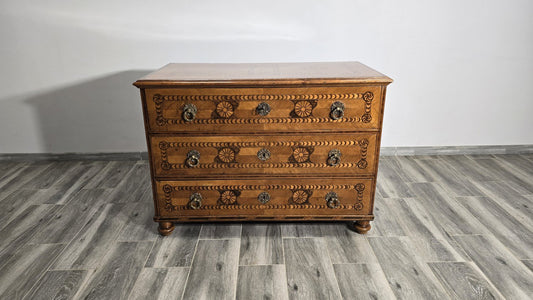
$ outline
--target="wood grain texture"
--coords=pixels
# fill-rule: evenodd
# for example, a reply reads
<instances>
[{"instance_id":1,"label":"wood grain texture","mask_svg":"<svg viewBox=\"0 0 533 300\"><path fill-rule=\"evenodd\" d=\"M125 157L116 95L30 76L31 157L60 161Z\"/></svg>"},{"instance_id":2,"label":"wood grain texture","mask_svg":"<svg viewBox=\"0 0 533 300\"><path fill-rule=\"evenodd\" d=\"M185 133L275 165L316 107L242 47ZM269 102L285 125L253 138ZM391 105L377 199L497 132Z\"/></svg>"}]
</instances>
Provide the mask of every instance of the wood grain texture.
<instances>
[{"instance_id":1,"label":"wood grain texture","mask_svg":"<svg viewBox=\"0 0 533 300\"><path fill-rule=\"evenodd\" d=\"M127 222L118 237L118 240L123 241L132 241L155 240L158 238L158 234L153 230L158 226L153 221L154 212L152 207L148 209L146 203L150 203L152 196L151 188L145 188L141 197L143 200L136 203L130 203L125 205L131 208L128 217Z\"/></svg>"},{"instance_id":2,"label":"wood grain texture","mask_svg":"<svg viewBox=\"0 0 533 300\"><path fill-rule=\"evenodd\" d=\"M152 247L153 242L122 242L114 244L104 258L100 258L103 260L101 268L97 269L91 280L84 289L80 292L81 298L86 299L128 299L129 295L142 268L142 264L146 259Z\"/></svg>"},{"instance_id":3,"label":"wood grain texture","mask_svg":"<svg viewBox=\"0 0 533 300\"><path fill-rule=\"evenodd\" d=\"M499 291L508 298L519 299L528 299L533 293L533 272L512 255L499 241L489 235L484 236L480 235L469 235L467 236L455 236L454 238L463 249L472 259L472 260Z\"/></svg>"},{"instance_id":4,"label":"wood grain texture","mask_svg":"<svg viewBox=\"0 0 533 300\"><path fill-rule=\"evenodd\" d=\"M323 238L327 245L328 251L332 264L349 263L376 263L377 260L370 246L366 237L349 230L346 225L341 223L339 224L322 224L321 229L323 234Z\"/></svg>"},{"instance_id":5,"label":"wood grain texture","mask_svg":"<svg viewBox=\"0 0 533 300\"><path fill-rule=\"evenodd\" d=\"M57 299L72 299L83 284L95 272L91 270L67 270L63 271L47 271L44 275L25 297L24 299L38 299L42 300Z\"/></svg>"},{"instance_id":6,"label":"wood grain texture","mask_svg":"<svg viewBox=\"0 0 533 300\"><path fill-rule=\"evenodd\" d=\"M333 265L335 273L340 289L343 299L396 299L379 264L375 263L370 264L335 264Z\"/></svg>"},{"instance_id":7,"label":"wood grain texture","mask_svg":"<svg viewBox=\"0 0 533 300\"><path fill-rule=\"evenodd\" d=\"M116 240L121 229L125 222L127 213L123 204L106 204L98 211L73 239L61 254L60 257L53 266L55 270L91 268L97 268L101 263L101 259L109 250L109 244Z\"/></svg>"},{"instance_id":8,"label":"wood grain texture","mask_svg":"<svg viewBox=\"0 0 533 300\"><path fill-rule=\"evenodd\" d=\"M140 201L142 197L144 192L149 186L150 181L149 176L149 166L145 163L136 163L132 168L123 178L110 195L109 198L109 202L118 203L129 203L136 202Z\"/></svg>"},{"instance_id":9,"label":"wood grain texture","mask_svg":"<svg viewBox=\"0 0 533 300\"><path fill-rule=\"evenodd\" d=\"M417 259L418 253L412 250L414 244L396 237L370 237L369 241L376 255L386 277L393 291L397 298L418 299L443 299L447 297L447 294L429 268L426 264Z\"/></svg>"},{"instance_id":10,"label":"wood grain texture","mask_svg":"<svg viewBox=\"0 0 533 300\"><path fill-rule=\"evenodd\" d=\"M111 161L87 183L84 188L113 188L117 186L122 180L125 174L129 172L136 163L133 161Z\"/></svg>"},{"instance_id":11,"label":"wood grain texture","mask_svg":"<svg viewBox=\"0 0 533 300\"><path fill-rule=\"evenodd\" d=\"M429 263L429 266L451 296L455 299L504 299L483 276L473 263L467 262L436 262L434 263Z\"/></svg>"},{"instance_id":12,"label":"wood grain texture","mask_svg":"<svg viewBox=\"0 0 533 300\"><path fill-rule=\"evenodd\" d=\"M282 264L284 263L281 230L281 226L278 224L269 223L265 224L246 224L242 229L239 265L263 265Z\"/></svg>"},{"instance_id":13,"label":"wood grain texture","mask_svg":"<svg viewBox=\"0 0 533 300\"><path fill-rule=\"evenodd\" d=\"M183 297L185 299L235 299L236 293L239 253L239 242L236 238L227 240L199 240L196 252Z\"/></svg>"},{"instance_id":14,"label":"wood grain texture","mask_svg":"<svg viewBox=\"0 0 533 300\"><path fill-rule=\"evenodd\" d=\"M223 224L211 224L207 223L202 225L199 238L202 239L220 239L239 238L241 237L242 225L240 224L230 224L232 223L227 224L221 223Z\"/></svg>"},{"instance_id":15,"label":"wood grain texture","mask_svg":"<svg viewBox=\"0 0 533 300\"><path fill-rule=\"evenodd\" d=\"M136 82L135 86L170 84L175 85L181 83L189 85L193 83L199 84L204 83L208 84L219 83L242 85L248 83L258 84L256 83L272 84L272 82L283 83L289 82L310 84L314 82L325 83L331 82L340 83L357 83L378 82L391 83L391 79L359 62L308 62L304 63L211 63L207 64L189 63L170 63L158 70L147 75Z\"/></svg>"},{"instance_id":16,"label":"wood grain texture","mask_svg":"<svg viewBox=\"0 0 533 300\"><path fill-rule=\"evenodd\" d=\"M237 286L236 299L249 300L258 299L256 300L271 299L289 300L288 295L286 273L284 265L263 265L259 266L240 266L239 269ZM249 284L253 282L255 284Z\"/></svg>"},{"instance_id":17,"label":"wood grain texture","mask_svg":"<svg viewBox=\"0 0 533 300\"><path fill-rule=\"evenodd\" d=\"M64 247L62 244L48 244L46 245L28 245L24 246L12 256L9 260L3 261L0 274L0 294L3 299L21 299L39 279L41 275L48 267Z\"/></svg>"},{"instance_id":18,"label":"wood grain texture","mask_svg":"<svg viewBox=\"0 0 533 300\"><path fill-rule=\"evenodd\" d=\"M182 299L182 296L189 272L189 268L144 268L139 275L132 291L128 299L137 300L151 299L164 300L175 300Z\"/></svg>"},{"instance_id":19,"label":"wood grain texture","mask_svg":"<svg viewBox=\"0 0 533 300\"><path fill-rule=\"evenodd\" d=\"M327 253L327 247L324 240L313 238L297 239L289 238L284 240L284 246L285 260L287 272L287 283L289 291L289 299L337 299L341 297L338 284L334 279L335 277L333 268L329 256L324 254Z\"/></svg>"},{"instance_id":20,"label":"wood grain texture","mask_svg":"<svg viewBox=\"0 0 533 300\"><path fill-rule=\"evenodd\" d=\"M158 237L146 263L146 267L179 267L190 266L192 261L197 241L200 233L201 225L179 224L175 229L173 235L166 237Z\"/></svg>"}]
</instances>

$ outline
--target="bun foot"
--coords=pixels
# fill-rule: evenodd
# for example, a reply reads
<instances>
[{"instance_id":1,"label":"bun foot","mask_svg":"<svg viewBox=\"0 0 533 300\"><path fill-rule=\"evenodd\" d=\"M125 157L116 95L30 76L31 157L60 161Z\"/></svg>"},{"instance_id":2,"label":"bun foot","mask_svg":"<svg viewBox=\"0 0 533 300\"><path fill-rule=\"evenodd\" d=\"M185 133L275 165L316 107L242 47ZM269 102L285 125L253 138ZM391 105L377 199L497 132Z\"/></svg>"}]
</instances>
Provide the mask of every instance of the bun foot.
<instances>
[{"instance_id":1,"label":"bun foot","mask_svg":"<svg viewBox=\"0 0 533 300\"><path fill-rule=\"evenodd\" d=\"M350 222L348 223L348 227L352 230L360 234L366 234L371 228L370 221L365 221L367 220L363 221L358 221Z\"/></svg>"},{"instance_id":2,"label":"bun foot","mask_svg":"<svg viewBox=\"0 0 533 300\"><path fill-rule=\"evenodd\" d=\"M171 234L175 227L173 223L171 222L159 222L158 230L161 235L163 236L167 236Z\"/></svg>"}]
</instances>

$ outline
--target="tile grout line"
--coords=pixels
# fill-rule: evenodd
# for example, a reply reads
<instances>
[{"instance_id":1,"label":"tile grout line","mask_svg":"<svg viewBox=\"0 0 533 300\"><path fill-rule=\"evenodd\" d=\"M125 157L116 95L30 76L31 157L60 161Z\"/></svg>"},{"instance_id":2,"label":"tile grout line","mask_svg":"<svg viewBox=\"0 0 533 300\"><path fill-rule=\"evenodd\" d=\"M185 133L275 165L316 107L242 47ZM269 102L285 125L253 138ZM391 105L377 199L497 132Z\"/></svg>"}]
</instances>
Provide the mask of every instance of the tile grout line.
<instances>
[{"instance_id":1,"label":"tile grout line","mask_svg":"<svg viewBox=\"0 0 533 300\"><path fill-rule=\"evenodd\" d=\"M183 286L183 290L180 299L184 300L183 299L184 295L188 284L189 284L189 279L192 269L194 261L194 260L196 257L198 245L200 240L199 237L201 233L201 230L203 226L202 224L198 232L198 236L196 241L195 246L193 253L193 258L192 256L191 261L187 275L187 277Z\"/></svg>"}]
</instances>

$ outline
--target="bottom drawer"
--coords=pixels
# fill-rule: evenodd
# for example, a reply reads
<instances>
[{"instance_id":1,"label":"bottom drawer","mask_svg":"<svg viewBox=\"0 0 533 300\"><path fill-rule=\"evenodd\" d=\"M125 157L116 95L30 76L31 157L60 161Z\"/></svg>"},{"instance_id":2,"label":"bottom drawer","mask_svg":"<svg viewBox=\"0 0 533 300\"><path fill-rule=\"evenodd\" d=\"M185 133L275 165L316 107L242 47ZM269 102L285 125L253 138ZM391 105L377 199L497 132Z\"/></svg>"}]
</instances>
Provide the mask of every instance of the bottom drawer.
<instances>
[{"instance_id":1,"label":"bottom drawer","mask_svg":"<svg viewBox=\"0 0 533 300\"><path fill-rule=\"evenodd\" d=\"M196 180L156 181L156 189L158 214L155 218L160 220L171 219L176 221L227 220L286 220L311 219L318 220L349 219L354 216L372 216L372 204L374 193L374 180L370 178L313 178L309 179L287 178L273 178L269 179L219 180Z\"/></svg>"}]
</instances>

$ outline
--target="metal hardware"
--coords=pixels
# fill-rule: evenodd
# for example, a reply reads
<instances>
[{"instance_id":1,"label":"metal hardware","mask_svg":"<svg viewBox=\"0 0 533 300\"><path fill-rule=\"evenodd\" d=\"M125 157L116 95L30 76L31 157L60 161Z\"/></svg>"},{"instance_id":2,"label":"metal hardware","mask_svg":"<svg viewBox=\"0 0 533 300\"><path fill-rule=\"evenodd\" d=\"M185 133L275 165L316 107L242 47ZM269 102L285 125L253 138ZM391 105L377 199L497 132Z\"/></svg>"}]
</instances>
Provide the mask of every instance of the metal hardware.
<instances>
[{"instance_id":1,"label":"metal hardware","mask_svg":"<svg viewBox=\"0 0 533 300\"><path fill-rule=\"evenodd\" d=\"M265 102L261 102L256 108L256 113L262 116L265 116L269 114L271 110L271 108L269 104Z\"/></svg>"},{"instance_id":2,"label":"metal hardware","mask_svg":"<svg viewBox=\"0 0 533 300\"><path fill-rule=\"evenodd\" d=\"M188 206L192 209L198 209L201 207L203 198L201 194L199 193L195 193L191 195L189 199L190 199Z\"/></svg>"},{"instance_id":3,"label":"metal hardware","mask_svg":"<svg viewBox=\"0 0 533 300\"><path fill-rule=\"evenodd\" d=\"M338 208L340 205L340 199L339 201L338 196L335 192L331 191L325 197L326 202L328 207L334 209L334 208Z\"/></svg>"},{"instance_id":4,"label":"metal hardware","mask_svg":"<svg viewBox=\"0 0 533 300\"><path fill-rule=\"evenodd\" d=\"M342 154L341 154L340 150L336 149L332 149L328 154L327 164L330 166L336 166L340 163Z\"/></svg>"},{"instance_id":5,"label":"metal hardware","mask_svg":"<svg viewBox=\"0 0 533 300\"><path fill-rule=\"evenodd\" d=\"M269 193L267 192L263 192L258 195L258 201L262 203L263 204L264 204L270 201L271 197Z\"/></svg>"},{"instance_id":6,"label":"metal hardware","mask_svg":"<svg viewBox=\"0 0 533 300\"><path fill-rule=\"evenodd\" d=\"M187 153L187 157L186 162L185 162L188 167L195 167L199 165L200 155L200 153L196 150L192 150Z\"/></svg>"},{"instance_id":7,"label":"metal hardware","mask_svg":"<svg viewBox=\"0 0 533 300\"><path fill-rule=\"evenodd\" d=\"M193 104L188 103L190 104L184 104L183 110L182 117L184 121L189 122L195 119L197 111L197 107Z\"/></svg>"},{"instance_id":8,"label":"metal hardware","mask_svg":"<svg viewBox=\"0 0 533 300\"><path fill-rule=\"evenodd\" d=\"M265 161L269 159L271 155L270 151L267 149L263 148L257 152L257 156L261 161Z\"/></svg>"},{"instance_id":9,"label":"metal hardware","mask_svg":"<svg viewBox=\"0 0 533 300\"><path fill-rule=\"evenodd\" d=\"M333 103L331 107L330 116L333 120L337 120L343 118L344 114L344 111L345 107L343 103L339 101L337 101Z\"/></svg>"}]
</instances>

